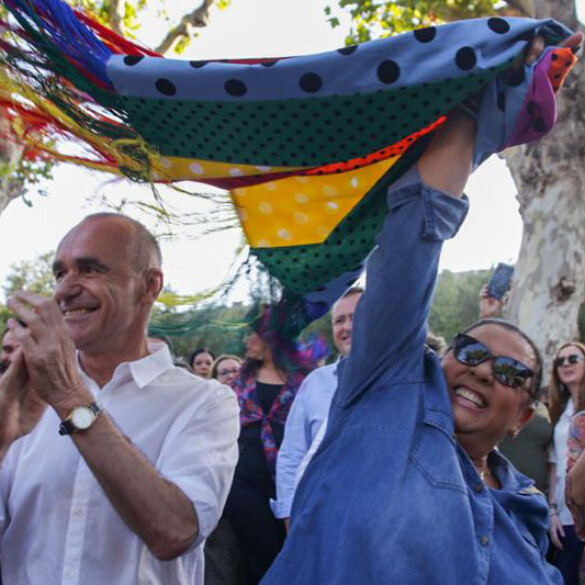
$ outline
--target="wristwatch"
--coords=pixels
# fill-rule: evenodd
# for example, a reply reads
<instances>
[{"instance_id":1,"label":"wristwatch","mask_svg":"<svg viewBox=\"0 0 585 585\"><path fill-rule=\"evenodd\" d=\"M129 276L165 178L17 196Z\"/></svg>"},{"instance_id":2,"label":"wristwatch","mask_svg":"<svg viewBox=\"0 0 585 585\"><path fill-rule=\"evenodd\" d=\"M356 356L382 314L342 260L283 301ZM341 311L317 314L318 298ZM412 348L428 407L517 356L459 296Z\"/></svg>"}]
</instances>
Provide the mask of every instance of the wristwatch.
<instances>
[{"instance_id":1,"label":"wristwatch","mask_svg":"<svg viewBox=\"0 0 585 585\"><path fill-rule=\"evenodd\" d=\"M101 409L97 402L93 402L85 406L80 406L73 409L69 414L65 420L60 423L59 428L59 435L69 435L75 432L87 430L92 426L98 416L101 412Z\"/></svg>"}]
</instances>

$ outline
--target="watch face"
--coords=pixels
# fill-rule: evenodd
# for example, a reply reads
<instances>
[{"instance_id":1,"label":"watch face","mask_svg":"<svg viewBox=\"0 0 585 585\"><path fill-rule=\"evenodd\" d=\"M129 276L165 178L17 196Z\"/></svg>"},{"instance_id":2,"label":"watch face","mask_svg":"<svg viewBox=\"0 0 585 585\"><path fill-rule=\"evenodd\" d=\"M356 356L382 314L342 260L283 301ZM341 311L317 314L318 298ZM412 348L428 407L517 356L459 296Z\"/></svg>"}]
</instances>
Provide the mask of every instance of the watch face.
<instances>
[{"instance_id":1,"label":"watch face","mask_svg":"<svg viewBox=\"0 0 585 585\"><path fill-rule=\"evenodd\" d=\"M76 407L71 414L71 421L76 428L80 430L88 429L91 425L95 417L94 413L90 409L86 407Z\"/></svg>"}]
</instances>

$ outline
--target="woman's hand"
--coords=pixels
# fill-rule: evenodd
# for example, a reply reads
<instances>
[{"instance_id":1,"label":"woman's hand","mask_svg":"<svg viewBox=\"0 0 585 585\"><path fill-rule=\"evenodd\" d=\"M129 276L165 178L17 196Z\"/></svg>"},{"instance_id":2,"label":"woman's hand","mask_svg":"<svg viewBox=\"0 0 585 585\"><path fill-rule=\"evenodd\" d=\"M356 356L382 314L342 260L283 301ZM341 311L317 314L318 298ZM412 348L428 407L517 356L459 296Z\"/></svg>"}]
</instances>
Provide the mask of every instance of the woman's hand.
<instances>
[{"instance_id":1,"label":"woman's hand","mask_svg":"<svg viewBox=\"0 0 585 585\"><path fill-rule=\"evenodd\" d=\"M562 542L565 536L564 530L558 514L552 514L551 517L551 526L549 530L550 539L553 544L557 549L562 550L564 549Z\"/></svg>"}]
</instances>

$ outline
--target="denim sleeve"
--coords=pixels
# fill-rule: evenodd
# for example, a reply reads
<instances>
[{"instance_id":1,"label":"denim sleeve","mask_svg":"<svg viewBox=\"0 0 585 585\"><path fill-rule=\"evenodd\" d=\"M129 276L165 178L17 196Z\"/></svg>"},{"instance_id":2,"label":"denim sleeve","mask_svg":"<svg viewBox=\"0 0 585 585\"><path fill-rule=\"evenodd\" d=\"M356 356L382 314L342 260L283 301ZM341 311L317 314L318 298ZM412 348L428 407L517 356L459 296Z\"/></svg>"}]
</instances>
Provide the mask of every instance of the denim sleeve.
<instances>
[{"instance_id":1,"label":"denim sleeve","mask_svg":"<svg viewBox=\"0 0 585 585\"><path fill-rule=\"evenodd\" d=\"M296 396L286 421L284 436L278 455L276 470L276 489L277 501L271 501L271 508L276 518L289 518L295 491L295 479L298 468L307 452L311 444L305 424L306 415L305 408L305 397L307 389L311 382L310 374L303 382Z\"/></svg>"},{"instance_id":2,"label":"denim sleeve","mask_svg":"<svg viewBox=\"0 0 585 585\"><path fill-rule=\"evenodd\" d=\"M338 406L346 405L382 377L400 369L403 380L410 363L422 363L426 331L426 324L437 274L439 259L443 241L454 236L469 210L467 197L459 199L437 191L422 183L417 171L413 169L390 189L387 196L388 213L381 231L377 238L377 245L368 260L366 291L357 306L352 335L352 348L349 356L340 371L340 382L335 401Z\"/></svg>"}]
</instances>

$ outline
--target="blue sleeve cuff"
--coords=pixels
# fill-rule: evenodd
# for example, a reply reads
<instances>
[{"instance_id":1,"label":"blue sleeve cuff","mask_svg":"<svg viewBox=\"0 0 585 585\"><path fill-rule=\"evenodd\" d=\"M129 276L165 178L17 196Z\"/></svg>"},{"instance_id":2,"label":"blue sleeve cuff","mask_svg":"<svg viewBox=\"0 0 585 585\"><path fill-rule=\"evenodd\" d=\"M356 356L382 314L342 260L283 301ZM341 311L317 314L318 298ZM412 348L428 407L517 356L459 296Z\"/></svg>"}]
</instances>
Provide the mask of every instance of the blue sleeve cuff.
<instances>
[{"instance_id":1,"label":"blue sleeve cuff","mask_svg":"<svg viewBox=\"0 0 585 585\"><path fill-rule=\"evenodd\" d=\"M400 180L390 188L388 195L388 205L391 212L415 198L422 197L424 219L421 238L428 241L443 241L456 235L468 212L469 206L469 200L465 195L460 198L448 195L427 185L422 182L416 170L412 169Z\"/></svg>"},{"instance_id":2,"label":"blue sleeve cuff","mask_svg":"<svg viewBox=\"0 0 585 585\"><path fill-rule=\"evenodd\" d=\"M288 501L276 500L270 499L270 507L273 513L276 518L281 519L289 518L291 513L292 502Z\"/></svg>"}]
</instances>

